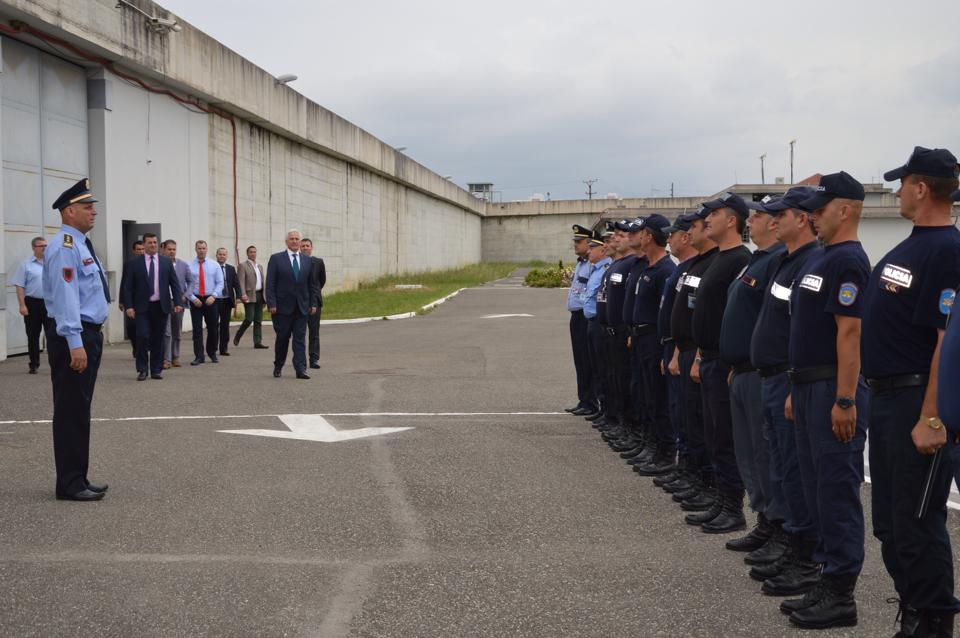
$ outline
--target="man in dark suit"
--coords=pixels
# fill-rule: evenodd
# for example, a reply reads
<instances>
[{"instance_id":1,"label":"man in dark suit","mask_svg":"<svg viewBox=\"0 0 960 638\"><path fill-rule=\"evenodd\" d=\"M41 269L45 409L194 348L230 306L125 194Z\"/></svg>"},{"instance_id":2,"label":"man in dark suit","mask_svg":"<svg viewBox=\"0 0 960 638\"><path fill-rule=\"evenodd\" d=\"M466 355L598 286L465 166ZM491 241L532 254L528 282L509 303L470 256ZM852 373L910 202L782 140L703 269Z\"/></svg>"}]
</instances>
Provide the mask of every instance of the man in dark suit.
<instances>
[{"instance_id":1,"label":"man in dark suit","mask_svg":"<svg viewBox=\"0 0 960 638\"><path fill-rule=\"evenodd\" d=\"M317 312L307 318L308 330L308 346L309 366L313 369L319 369L319 324L321 316L323 303L322 296L322 289L326 282L325 264L321 258L312 255L313 245L311 239L305 238L301 240L301 252L312 260L312 280L311 284L314 289L314 295L317 301Z\"/></svg>"},{"instance_id":2,"label":"man in dark suit","mask_svg":"<svg viewBox=\"0 0 960 638\"><path fill-rule=\"evenodd\" d=\"M306 370L305 336L307 317L317 313L317 301L312 281L313 262L300 252L301 234L299 230L289 230L286 236L287 250L272 255L268 263L266 288L267 304L272 316L272 321L276 334L274 370L273 377L280 377L282 368L285 363L290 339L293 338L293 362L297 379L309 379Z\"/></svg>"},{"instance_id":3,"label":"man in dark suit","mask_svg":"<svg viewBox=\"0 0 960 638\"><path fill-rule=\"evenodd\" d=\"M144 256L131 258L126 264L122 295L126 316L135 321L137 338L136 359L139 381L146 380L148 372L153 379L161 379L163 366L163 340L168 315L173 311L179 312L182 308L173 300L180 300L182 294L172 261L168 257L158 255L158 242L156 234L146 233L144 237Z\"/></svg>"},{"instance_id":4,"label":"man in dark suit","mask_svg":"<svg viewBox=\"0 0 960 638\"><path fill-rule=\"evenodd\" d=\"M136 358L138 341L136 335L136 321L125 313L126 308L123 301L122 292L125 286L127 275L126 269L124 267L121 277L121 281L120 285L121 297L118 303L119 308L124 314L125 337L130 341L133 357ZM144 253L144 244L143 240L139 239L131 243L131 259L135 257L142 257Z\"/></svg>"},{"instance_id":5,"label":"man in dark suit","mask_svg":"<svg viewBox=\"0 0 960 638\"><path fill-rule=\"evenodd\" d=\"M218 299L219 327L219 354L223 356L229 356L228 347L230 336L229 331L232 314L238 303L238 297L243 296L240 288L236 269L231 265L227 263L227 249L222 247L217 249L216 259L223 273L224 283L221 295Z\"/></svg>"}]
</instances>

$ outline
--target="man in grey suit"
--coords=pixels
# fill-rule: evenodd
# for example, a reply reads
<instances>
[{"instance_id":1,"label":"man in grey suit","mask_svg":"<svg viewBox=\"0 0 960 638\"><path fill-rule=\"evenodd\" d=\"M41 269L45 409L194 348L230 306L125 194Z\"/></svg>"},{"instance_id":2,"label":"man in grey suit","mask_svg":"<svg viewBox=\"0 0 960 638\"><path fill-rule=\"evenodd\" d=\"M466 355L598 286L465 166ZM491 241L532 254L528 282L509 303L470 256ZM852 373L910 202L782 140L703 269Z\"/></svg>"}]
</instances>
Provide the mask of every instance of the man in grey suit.
<instances>
[{"instance_id":1,"label":"man in grey suit","mask_svg":"<svg viewBox=\"0 0 960 638\"><path fill-rule=\"evenodd\" d=\"M182 308L186 306L187 301L186 296L182 294L180 299L175 301L176 305L181 306L181 311L169 313L165 329L163 349L163 370L172 367L180 367L180 347L182 328L182 322L184 313ZM161 244L163 253L174 262L174 269L182 292L188 290L188 284L192 285L193 279L187 263L177 258L177 244L175 240L169 239Z\"/></svg>"},{"instance_id":2,"label":"man in grey suit","mask_svg":"<svg viewBox=\"0 0 960 638\"><path fill-rule=\"evenodd\" d=\"M246 250L247 260L239 264L237 268L237 276L242 301L244 305L244 319L233 339L234 346L238 346L241 338L250 325L253 324L253 340L255 349L269 349L262 342L262 323L263 307L265 303L265 279L262 265L256 262L257 248L251 244Z\"/></svg>"},{"instance_id":3,"label":"man in grey suit","mask_svg":"<svg viewBox=\"0 0 960 638\"><path fill-rule=\"evenodd\" d=\"M266 297L276 335L274 369L273 377L280 377L291 339L293 343L293 363L297 379L308 379L305 342L307 317L316 314L317 304L312 278L313 262L300 252L301 235L299 230L289 230L286 235L286 250L272 255L267 267Z\"/></svg>"},{"instance_id":4,"label":"man in grey suit","mask_svg":"<svg viewBox=\"0 0 960 638\"><path fill-rule=\"evenodd\" d=\"M308 335L308 352L310 368L317 369L321 367L319 363L319 326L323 303L322 298L322 289L326 282L325 264L321 258L312 255L313 245L311 239L305 238L301 240L301 250L303 254L310 258L313 263L311 283L314 289L314 294L317 301L317 312L307 317Z\"/></svg>"}]
</instances>

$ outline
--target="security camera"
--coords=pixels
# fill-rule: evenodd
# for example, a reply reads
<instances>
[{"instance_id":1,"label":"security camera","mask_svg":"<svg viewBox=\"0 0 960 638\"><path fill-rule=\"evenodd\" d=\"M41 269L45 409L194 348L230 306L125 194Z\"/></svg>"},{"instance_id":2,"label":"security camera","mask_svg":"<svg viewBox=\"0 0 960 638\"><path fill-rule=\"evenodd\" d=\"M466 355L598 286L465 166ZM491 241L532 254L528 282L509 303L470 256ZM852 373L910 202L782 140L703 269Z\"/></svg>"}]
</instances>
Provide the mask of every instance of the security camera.
<instances>
[{"instance_id":1,"label":"security camera","mask_svg":"<svg viewBox=\"0 0 960 638\"><path fill-rule=\"evenodd\" d=\"M176 20L173 20L156 16L154 16L148 19L155 30L160 31L170 30L176 32L182 31L182 28Z\"/></svg>"}]
</instances>

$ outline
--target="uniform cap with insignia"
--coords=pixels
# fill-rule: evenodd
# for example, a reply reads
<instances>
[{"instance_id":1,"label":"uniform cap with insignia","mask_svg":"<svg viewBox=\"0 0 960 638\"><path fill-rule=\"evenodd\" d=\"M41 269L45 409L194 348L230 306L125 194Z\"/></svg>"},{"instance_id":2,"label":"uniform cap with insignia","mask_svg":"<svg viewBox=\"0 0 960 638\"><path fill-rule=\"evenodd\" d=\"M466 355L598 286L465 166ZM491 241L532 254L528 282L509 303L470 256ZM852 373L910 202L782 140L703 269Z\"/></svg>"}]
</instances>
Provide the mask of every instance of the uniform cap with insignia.
<instances>
[{"instance_id":1,"label":"uniform cap with insignia","mask_svg":"<svg viewBox=\"0 0 960 638\"><path fill-rule=\"evenodd\" d=\"M804 209L812 211L822 208L835 198L863 201L865 197L865 192L862 184L845 171L822 176L820 182L812 196L800 202L799 206Z\"/></svg>"},{"instance_id":2,"label":"uniform cap with insignia","mask_svg":"<svg viewBox=\"0 0 960 638\"><path fill-rule=\"evenodd\" d=\"M642 228L642 222L639 218L634 220L626 219L617 220L614 225L615 229L630 233L637 232Z\"/></svg>"},{"instance_id":3,"label":"uniform cap with insignia","mask_svg":"<svg viewBox=\"0 0 960 638\"><path fill-rule=\"evenodd\" d=\"M643 228L649 231L654 235L659 237L663 237L667 236L666 229L671 226L669 220L661 214L655 213L648 216L644 221Z\"/></svg>"},{"instance_id":4,"label":"uniform cap with insignia","mask_svg":"<svg viewBox=\"0 0 960 638\"><path fill-rule=\"evenodd\" d=\"M62 210L73 204L82 203L95 203L99 201L93 195L90 189L90 182L89 178L83 178L61 194L51 207L55 210Z\"/></svg>"},{"instance_id":5,"label":"uniform cap with insignia","mask_svg":"<svg viewBox=\"0 0 960 638\"><path fill-rule=\"evenodd\" d=\"M575 240L585 239L589 239L591 236L591 230L575 223L572 227L572 229L574 232L573 236Z\"/></svg>"},{"instance_id":6,"label":"uniform cap with insignia","mask_svg":"<svg viewBox=\"0 0 960 638\"><path fill-rule=\"evenodd\" d=\"M705 219L713 210L717 210L723 208L730 208L736 214L745 220L749 215L749 208L743 198L733 193L728 192L716 199L704 202L698 213L701 219Z\"/></svg>"},{"instance_id":7,"label":"uniform cap with insignia","mask_svg":"<svg viewBox=\"0 0 960 638\"><path fill-rule=\"evenodd\" d=\"M679 214L673 224L663 229L664 234L668 236L676 231L685 232L689 231L694 220L698 218L696 212Z\"/></svg>"},{"instance_id":8,"label":"uniform cap with insignia","mask_svg":"<svg viewBox=\"0 0 960 638\"><path fill-rule=\"evenodd\" d=\"M590 244L597 246L602 246L604 243L603 235L599 229L592 232L589 240Z\"/></svg>"},{"instance_id":9,"label":"uniform cap with insignia","mask_svg":"<svg viewBox=\"0 0 960 638\"><path fill-rule=\"evenodd\" d=\"M916 145L905 165L887 172L883 175L886 181L894 181L912 174L918 174L933 177L956 178L960 172L957 159L948 149L930 149Z\"/></svg>"},{"instance_id":10,"label":"uniform cap with insignia","mask_svg":"<svg viewBox=\"0 0 960 638\"><path fill-rule=\"evenodd\" d=\"M768 196L756 203L751 207L760 212L764 212L773 216L778 216L788 209L796 209L811 212L802 206L802 202L812 197L816 192L814 188L809 186L793 186L782 196Z\"/></svg>"}]
</instances>

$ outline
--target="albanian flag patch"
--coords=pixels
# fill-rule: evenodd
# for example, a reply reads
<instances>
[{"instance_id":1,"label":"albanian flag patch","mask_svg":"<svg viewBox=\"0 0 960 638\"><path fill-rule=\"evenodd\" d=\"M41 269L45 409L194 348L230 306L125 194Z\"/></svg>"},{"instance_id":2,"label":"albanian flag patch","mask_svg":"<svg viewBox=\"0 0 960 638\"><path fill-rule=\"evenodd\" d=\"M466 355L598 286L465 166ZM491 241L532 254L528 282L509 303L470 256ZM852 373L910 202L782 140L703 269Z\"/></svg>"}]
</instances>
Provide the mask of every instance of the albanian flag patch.
<instances>
[{"instance_id":1,"label":"albanian flag patch","mask_svg":"<svg viewBox=\"0 0 960 638\"><path fill-rule=\"evenodd\" d=\"M72 283L74 276L74 268L63 268L62 271L63 279L68 283Z\"/></svg>"}]
</instances>

